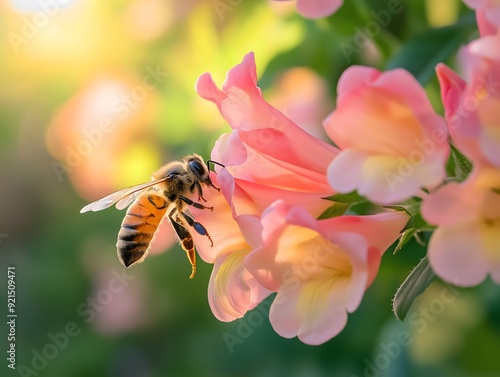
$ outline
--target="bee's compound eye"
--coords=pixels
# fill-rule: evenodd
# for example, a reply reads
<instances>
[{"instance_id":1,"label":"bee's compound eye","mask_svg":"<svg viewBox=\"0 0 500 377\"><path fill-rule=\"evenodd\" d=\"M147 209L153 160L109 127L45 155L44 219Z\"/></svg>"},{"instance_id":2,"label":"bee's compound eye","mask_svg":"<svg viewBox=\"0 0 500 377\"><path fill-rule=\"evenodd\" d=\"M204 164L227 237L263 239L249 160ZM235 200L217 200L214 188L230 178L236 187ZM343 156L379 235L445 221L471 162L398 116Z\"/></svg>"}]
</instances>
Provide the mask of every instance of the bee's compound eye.
<instances>
[{"instance_id":1,"label":"bee's compound eye","mask_svg":"<svg viewBox=\"0 0 500 377\"><path fill-rule=\"evenodd\" d=\"M197 173L201 176L205 173L205 169L204 168L198 161L194 160L190 162L189 161L189 165L192 170Z\"/></svg>"}]
</instances>

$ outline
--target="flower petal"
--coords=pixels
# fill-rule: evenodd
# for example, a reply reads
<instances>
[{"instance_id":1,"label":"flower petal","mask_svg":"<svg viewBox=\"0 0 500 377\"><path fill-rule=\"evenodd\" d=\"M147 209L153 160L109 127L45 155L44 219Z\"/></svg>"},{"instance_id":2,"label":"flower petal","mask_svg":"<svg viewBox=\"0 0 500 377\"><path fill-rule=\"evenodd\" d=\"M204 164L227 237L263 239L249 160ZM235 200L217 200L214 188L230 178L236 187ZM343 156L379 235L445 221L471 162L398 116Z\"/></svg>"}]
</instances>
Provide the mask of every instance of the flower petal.
<instances>
[{"instance_id":1,"label":"flower petal","mask_svg":"<svg viewBox=\"0 0 500 377\"><path fill-rule=\"evenodd\" d=\"M215 317L221 321L228 322L243 317L246 312L252 309L268 296L271 292L260 285L246 269L242 261L251 249L244 246L238 247L236 244L233 250L219 254L215 261L208 288L208 298L211 309Z\"/></svg>"},{"instance_id":2,"label":"flower petal","mask_svg":"<svg viewBox=\"0 0 500 377\"><path fill-rule=\"evenodd\" d=\"M333 189L341 193L347 193L357 190L359 194L374 202L381 204L391 204L396 203L420 192L421 183L418 179L420 175L416 174L420 167L413 166L407 161L401 157L397 158L392 156L374 155L355 149L347 149L339 154L332 162L327 172L328 180ZM431 176L426 175L423 179L434 179L435 175ZM438 167L438 174L442 174L442 169ZM440 182L440 176L436 180Z\"/></svg>"},{"instance_id":3,"label":"flower petal","mask_svg":"<svg viewBox=\"0 0 500 377\"><path fill-rule=\"evenodd\" d=\"M316 19L330 16L332 14L338 10L343 4L343 0L297 0L297 9L300 14L307 18Z\"/></svg>"},{"instance_id":4,"label":"flower petal","mask_svg":"<svg viewBox=\"0 0 500 377\"><path fill-rule=\"evenodd\" d=\"M455 285L462 286L474 286L482 282L487 276L489 269L487 261L479 246L481 242L480 230L476 223L463 223L450 227L441 227L435 230L429 243L429 249L428 253L431 266L437 275L444 280Z\"/></svg>"},{"instance_id":5,"label":"flower petal","mask_svg":"<svg viewBox=\"0 0 500 377\"><path fill-rule=\"evenodd\" d=\"M436 67L437 76L439 80L441 91L441 96L445 109L447 120L454 115L458 109L459 101L466 87L466 82L450 68L443 63L439 63Z\"/></svg>"},{"instance_id":6,"label":"flower petal","mask_svg":"<svg viewBox=\"0 0 500 377\"><path fill-rule=\"evenodd\" d=\"M201 258L206 262L213 263L219 253L232 249L236 245L241 245L246 242L238 226L238 223L234 220L231 209L223 195L219 192L212 188L204 189L203 193L208 205L215 207L213 211L194 208L193 206L190 210L197 222L201 223L205 228L209 234L213 242L213 248L206 236L200 234L194 231L191 232L198 252ZM211 180L216 186L220 184L218 181L218 177L215 173L211 173Z\"/></svg>"},{"instance_id":7,"label":"flower petal","mask_svg":"<svg viewBox=\"0 0 500 377\"><path fill-rule=\"evenodd\" d=\"M477 193L475 193L473 187L461 185L453 182L442 187L438 190L425 198L422 205L421 210L422 215L429 223L441 226L449 227L456 224L474 221L478 219L477 207L478 199Z\"/></svg>"},{"instance_id":8,"label":"flower petal","mask_svg":"<svg viewBox=\"0 0 500 377\"><path fill-rule=\"evenodd\" d=\"M492 35L496 34L499 27L490 22L487 16L486 11L482 10L477 10L476 13L476 19L478 26L480 34L480 36Z\"/></svg>"},{"instance_id":9,"label":"flower petal","mask_svg":"<svg viewBox=\"0 0 500 377\"><path fill-rule=\"evenodd\" d=\"M275 331L280 335L287 338L291 338L297 336L302 342L312 345L318 345L323 343L340 333L347 323L347 312L343 308L345 305L345 295L341 288L332 286L327 282L321 285L312 282L306 283L302 290L293 289L291 286L285 286L278 294L270 309L270 321Z\"/></svg>"},{"instance_id":10,"label":"flower petal","mask_svg":"<svg viewBox=\"0 0 500 377\"><path fill-rule=\"evenodd\" d=\"M381 72L375 68L362 66L351 66L344 71L339 79L337 87L337 106L343 106L343 101L350 95L354 93L362 87L368 86L377 80L380 76Z\"/></svg>"},{"instance_id":11,"label":"flower petal","mask_svg":"<svg viewBox=\"0 0 500 377\"><path fill-rule=\"evenodd\" d=\"M196 91L201 97L215 103L218 107L220 111L222 101L228 97L222 90L218 89L209 73L205 73L199 77L195 85Z\"/></svg>"}]
</instances>

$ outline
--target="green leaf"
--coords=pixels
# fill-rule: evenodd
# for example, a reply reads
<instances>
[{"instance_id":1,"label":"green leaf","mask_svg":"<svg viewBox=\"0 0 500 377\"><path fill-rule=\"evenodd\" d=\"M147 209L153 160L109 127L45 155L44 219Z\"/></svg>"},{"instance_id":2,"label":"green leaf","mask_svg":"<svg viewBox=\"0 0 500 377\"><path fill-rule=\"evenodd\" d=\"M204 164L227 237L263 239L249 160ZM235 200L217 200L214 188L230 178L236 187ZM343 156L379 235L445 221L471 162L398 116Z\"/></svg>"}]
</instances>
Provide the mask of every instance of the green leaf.
<instances>
[{"instance_id":1,"label":"green leaf","mask_svg":"<svg viewBox=\"0 0 500 377\"><path fill-rule=\"evenodd\" d=\"M387 64L387 69L404 68L414 75L419 82L423 85L427 84L435 73L435 66L439 63L445 61L457 51L460 46L466 42L476 27L473 15L470 15L463 18L454 25L429 30L419 35L412 39L404 45L399 52L390 59Z\"/></svg>"},{"instance_id":2,"label":"green leaf","mask_svg":"<svg viewBox=\"0 0 500 377\"><path fill-rule=\"evenodd\" d=\"M413 228L404 231L399 239L398 243L394 250L393 254L395 254L401 250L413 237L416 234L417 230Z\"/></svg>"},{"instance_id":3,"label":"green leaf","mask_svg":"<svg viewBox=\"0 0 500 377\"><path fill-rule=\"evenodd\" d=\"M449 157L446 164L446 176L452 178L453 180L456 175L456 165L453 156L453 149L452 149Z\"/></svg>"},{"instance_id":4,"label":"green leaf","mask_svg":"<svg viewBox=\"0 0 500 377\"><path fill-rule=\"evenodd\" d=\"M387 205L383 207L386 208L395 210L408 212L407 213L411 216L413 216L419 214L420 210L421 199L417 197L414 197L400 204L392 205Z\"/></svg>"},{"instance_id":5,"label":"green leaf","mask_svg":"<svg viewBox=\"0 0 500 377\"><path fill-rule=\"evenodd\" d=\"M472 164L455 146L451 145L451 156L453 160L455 169L455 176L461 181L465 180L470 173L472 169Z\"/></svg>"},{"instance_id":6,"label":"green leaf","mask_svg":"<svg viewBox=\"0 0 500 377\"><path fill-rule=\"evenodd\" d=\"M396 247L394 251L394 255L398 252L415 236L419 241L418 233L425 230L429 230L434 228L436 228L425 221L420 212L420 199L416 200L412 199L407 202L400 205L386 206L384 208L390 208L398 210L402 210L408 213L410 217L407 223L403 229L402 234Z\"/></svg>"},{"instance_id":7,"label":"green leaf","mask_svg":"<svg viewBox=\"0 0 500 377\"><path fill-rule=\"evenodd\" d=\"M411 216L411 217L403 230L404 231L412 229L419 230L428 229L433 227L430 224L425 221L420 213Z\"/></svg>"},{"instance_id":8,"label":"green leaf","mask_svg":"<svg viewBox=\"0 0 500 377\"><path fill-rule=\"evenodd\" d=\"M324 199L332 201L339 203L347 203L352 204L366 202L368 201L363 197L359 195L355 190L354 192L343 194L336 194L328 197L322 198Z\"/></svg>"},{"instance_id":9,"label":"green leaf","mask_svg":"<svg viewBox=\"0 0 500 377\"><path fill-rule=\"evenodd\" d=\"M404 320L415 298L425 291L425 290L436 277L429 264L427 257L424 257L411 273L408 276L397 291L393 300L393 310L397 319Z\"/></svg>"},{"instance_id":10,"label":"green leaf","mask_svg":"<svg viewBox=\"0 0 500 377\"><path fill-rule=\"evenodd\" d=\"M322 214L320 214L318 218L319 220L326 219L343 215L349 208L351 204L345 203L336 203L326 209Z\"/></svg>"}]
</instances>

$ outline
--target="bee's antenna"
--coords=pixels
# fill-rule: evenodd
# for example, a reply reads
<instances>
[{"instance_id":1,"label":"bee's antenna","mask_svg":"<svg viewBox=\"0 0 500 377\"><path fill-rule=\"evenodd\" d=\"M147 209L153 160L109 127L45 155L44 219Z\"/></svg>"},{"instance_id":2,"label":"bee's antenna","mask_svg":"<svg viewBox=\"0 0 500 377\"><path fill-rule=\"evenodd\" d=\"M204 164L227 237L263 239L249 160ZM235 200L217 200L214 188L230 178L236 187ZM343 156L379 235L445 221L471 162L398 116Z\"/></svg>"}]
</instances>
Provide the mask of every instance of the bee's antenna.
<instances>
[{"instance_id":1,"label":"bee's antenna","mask_svg":"<svg viewBox=\"0 0 500 377\"><path fill-rule=\"evenodd\" d=\"M213 165L218 165L224 168L225 168L225 165L222 164L218 162L211 160L207 160L206 164L209 171L210 171L210 163L215 164Z\"/></svg>"}]
</instances>

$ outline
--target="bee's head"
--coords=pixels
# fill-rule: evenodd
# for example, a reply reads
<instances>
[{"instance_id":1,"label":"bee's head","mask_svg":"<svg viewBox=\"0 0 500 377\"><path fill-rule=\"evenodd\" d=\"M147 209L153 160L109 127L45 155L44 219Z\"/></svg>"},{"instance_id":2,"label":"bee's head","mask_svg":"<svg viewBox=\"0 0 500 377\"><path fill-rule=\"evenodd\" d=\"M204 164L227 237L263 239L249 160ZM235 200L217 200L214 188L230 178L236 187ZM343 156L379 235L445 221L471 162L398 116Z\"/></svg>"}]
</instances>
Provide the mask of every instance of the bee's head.
<instances>
[{"instance_id":1,"label":"bee's head","mask_svg":"<svg viewBox=\"0 0 500 377\"><path fill-rule=\"evenodd\" d=\"M205 184L210 187L216 188L211 181L210 176L210 172L207 166L203 160L199 155L194 154L187 157L187 162L189 168L195 176L198 181Z\"/></svg>"},{"instance_id":2,"label":"bee's head","mask_svg":"<svg viewBox=\"0 0 500 377\"><path fill-rule=\"evenodd\" d=\"M209 176L209 172L207 167L201 157L197 155L190 155L187 159L188 166L191 171L196 177L199 181L204 182Z\"/></svg>"}]
</instances>

